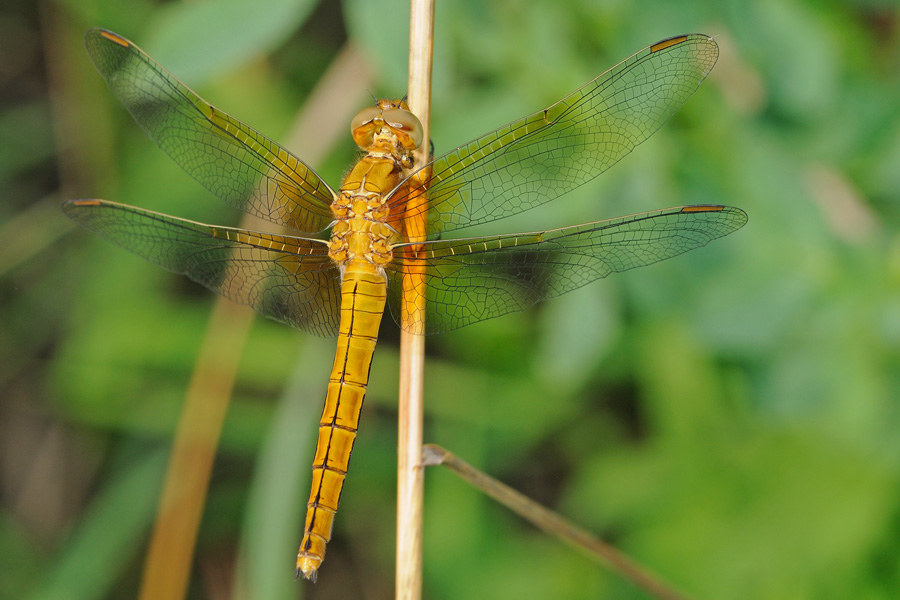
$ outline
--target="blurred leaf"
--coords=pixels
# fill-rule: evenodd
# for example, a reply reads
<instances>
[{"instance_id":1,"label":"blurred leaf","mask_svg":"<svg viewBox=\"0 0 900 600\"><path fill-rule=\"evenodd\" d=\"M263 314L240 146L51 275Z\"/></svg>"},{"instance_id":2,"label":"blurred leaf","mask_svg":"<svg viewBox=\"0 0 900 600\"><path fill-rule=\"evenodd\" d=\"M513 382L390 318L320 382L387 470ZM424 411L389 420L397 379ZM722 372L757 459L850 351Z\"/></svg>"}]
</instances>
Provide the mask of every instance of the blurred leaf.
<instances>
[{"instance_id":1,"label":"blurred leaf","mask_svg":"<svg viewBox=\"0 0 900 600\"><path fill-rule=\"evenodd\" d=\"M20 598L25 597L25 593L40 576L42 567L42 553L26 530L6 513L0 519L0 560L6 565L14 565L16 568L5 568L4 576L0 583L0 598Z\"/></svg>"},{"instance_id":2,"label":"blurred leaf","mask_svg":"<svg viewBox=\"0 0 900 600\"><path fill-rule=\"evenodd\" d=\"M766 54L760 65L767 73L774 102L796 120L808 122L827 113L831 109L839 87L838 74L841 67L841 56L833 51L833 41L828 30L812 5L794 1L766 0L755 5L757 25L765 43L757 43L756 52Z\"/></svg>"},{"instance_id":3,"label":"blurred leaf","mask_svg":"<svg viewBox=\"0 0 900 600\"><path fill-rule=\"evenodd\" d=\"M238 0L202 0L191 2L178 2L166 4L158 11L140 45L152 50L152 56L180 79L198 87L225 71L275 48L300 26L315 5L311 0L272 0L261 5Z\"/></svg>"},{"instance_id":4,"label":"blurred leaf","mask_svg":"<svg viewBox=\"0 0 900 600\"><path fill-rule=\"evenodd\" d=\"M128 465L112 478L84 514L55 561L52 569L35 592L27 595L28 599L68 600L91 599L107 596L112 585L143 547L143 538L148 531L159 496L152 491L158 488L167 463L168 450L159 450Z\"/></svg>"},{"instance_id":5,"label":"blurred leaf","mask_svg":"<svg viewBox=\"0 0 900 600\"><path fill-rule=\"evenodd\" d=\"M385 96L402 96L407 87L407 72L409 29L409 2L402 0L382 0L378 3L365 0L348 0L342 3L349 37L362 47L367 58L372 61L378 74L379 89L386 90Z\"/></svg>"},{"instance_id":6,"label":"blurred leaf","mask_svg":"<svg viewBox=\"0 0 900 600\"><path fill-rule=\"evenodd\" d=\"M0 185L6 185L11 177L26 169L35 168L39 162L52 158L54 149L48 116L48 106L43 103L21 105L4 111L0 115Z\"/></svg>"},{"instance_id":7,"label":"blurred leaf","mask_svg":"<svg viewBox=\"0 0 900 600\"><path fill-rule=\"evenodd\" d=\"M612 286L593 286L588 290L581 290L565 296L550 304L541 313L542 337L538 339L538 347L535 352L535 369L543 375L544 379L555 383L560 394L568 394L578 389L593 376L593 370L621 332L621 326L618 322L620 312L617 300L611 292Z\"/></svg>"},{"instance_id":8,"label":"blurred leaf","mask_svg":"<svg viewBox=\"0 0 900 600\"><path fill-rule=\"evenodd\" d=\"M242 594L249 598L295 598L297 584L290 578L292 564L285 558L295 554L302 532L302 509L305 505L309 466L315 445L316 419L320 410L320 400L325 394L325 380L321 378L317 385L311 386L304 383L308 372L327 372L330 356L319 351L325 340L313 340L298 357L294 376L285 387L258 456L246 512L241 545L240 567Z\"/></svg>"}]
</instances>

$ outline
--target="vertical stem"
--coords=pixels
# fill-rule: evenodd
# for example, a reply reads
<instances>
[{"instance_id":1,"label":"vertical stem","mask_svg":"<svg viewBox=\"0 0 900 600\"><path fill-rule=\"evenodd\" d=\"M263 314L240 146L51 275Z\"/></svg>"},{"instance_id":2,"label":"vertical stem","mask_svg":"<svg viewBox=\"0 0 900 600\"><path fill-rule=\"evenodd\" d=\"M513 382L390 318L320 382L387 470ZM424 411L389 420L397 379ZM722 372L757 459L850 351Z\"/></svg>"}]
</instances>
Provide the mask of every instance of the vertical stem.
<instances>
[{"instance_id":1,"label":"vertical stem","mask_svg":"<svg viewBox=\"0 0 900 600\"><path fill-rule=\"evenodd\" d=\"M411 327L405 327L401 334L400 357L400 382L398 412L398 474L396 596L397 600L417 600L421 598L422 582L422 520L424 485L424 471L421 465L421 451L423 440L423 397L424 337L410 332ZM434 0L411 0L411 10L408 103L412 111L420 120L424 128L424 139L416 155L416 163L420 166L429 160L429 132L434 12ZM403 290L405 307L412 307L404 319L405 324L421 320L420 312L424 310L424 273L414 272L405 276ZM424 233L424 215L421 223L407 224L406 231ZM413 196L412 202L426 202L424 195ZM419 239L409 241L424 241L424 235Z\"/></svg>"},{"instance_id":2,"label":"vertical stem","mask_svg":"<svg viewBox=\"0 0 900 600\"><path fill-rule=\"evenodd\" d=\"M215 304L188 391L176 433L164 487L145 562L140 600L177 599L186 597L195 544L219 437L227 409L244 339L252 323L253 313L245 307L221 301Z\"/></svg>"}]
</instances>

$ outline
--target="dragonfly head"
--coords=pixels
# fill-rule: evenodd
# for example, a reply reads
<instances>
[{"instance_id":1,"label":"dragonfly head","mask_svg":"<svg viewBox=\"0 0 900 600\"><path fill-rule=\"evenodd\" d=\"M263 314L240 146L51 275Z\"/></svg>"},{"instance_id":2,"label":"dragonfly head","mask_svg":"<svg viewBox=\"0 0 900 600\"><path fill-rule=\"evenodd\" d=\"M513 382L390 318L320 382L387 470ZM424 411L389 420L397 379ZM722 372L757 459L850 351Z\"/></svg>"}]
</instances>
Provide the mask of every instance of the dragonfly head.
<instances>
[{"instance_id":1,"label":"dragonfly head","mask_svg":"<svg viewBox=\"0 0 900 600\"><path fill-rule=\"evenodd\" d=\"M375 106L368 107L360 111L351 122L351 130L354 141L362 150L368 150L372 145L377 134L388 131L393 134L404 148L410 151L416 148L421 144L423 137L423 128L417 117L412 113L404 100L383 99L377 101Z\"/></svg>"}]
</instances>

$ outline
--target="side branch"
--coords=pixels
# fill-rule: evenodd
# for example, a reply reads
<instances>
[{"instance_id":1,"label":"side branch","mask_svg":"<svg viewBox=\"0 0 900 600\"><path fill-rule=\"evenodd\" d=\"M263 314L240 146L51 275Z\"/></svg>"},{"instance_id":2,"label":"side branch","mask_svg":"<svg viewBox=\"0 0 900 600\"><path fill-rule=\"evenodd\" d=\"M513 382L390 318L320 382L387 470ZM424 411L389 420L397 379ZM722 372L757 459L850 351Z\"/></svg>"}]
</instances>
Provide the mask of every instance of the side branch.
<instances>
[{"instance_id":1,"label":"side branch","mask_svg":"<svg viewBox=\"0 0 900 600\"><path fill-rule=\"evenodd\" d=\"M655 597L664 600L687 600L687 597L676 591L672 587L619 551L571 522L462 460L452 453L437 445L428 444L423 447L423 466L443 465L470 484L548 534L587 552L590 556L601 561L633 583Z\"/></svg>"}]
</instances>

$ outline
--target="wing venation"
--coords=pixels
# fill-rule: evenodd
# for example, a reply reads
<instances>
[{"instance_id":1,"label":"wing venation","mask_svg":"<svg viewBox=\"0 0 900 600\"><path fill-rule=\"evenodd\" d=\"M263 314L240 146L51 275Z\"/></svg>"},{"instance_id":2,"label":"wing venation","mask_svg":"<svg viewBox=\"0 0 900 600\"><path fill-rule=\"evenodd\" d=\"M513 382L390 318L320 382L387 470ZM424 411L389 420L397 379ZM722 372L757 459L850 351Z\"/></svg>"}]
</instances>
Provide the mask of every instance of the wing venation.
<instances>
[{"instance_id":1,"label":"wing venation","mask_svg":"<svg viewBox=\"0 0 900 600\"><path fill-rule=\"evenodd\" d=\"M299 232L312 233L324 230L333 221L330 207L333 197L332 190L309 166L275 142L234 118L210 105L183 84L134 44L114 33L100 29L92 29L86 34L85 44L90 57L116 97L122 102L145 132L182 168L216 196L243 211Z\"/></svg>"},{"instance_id":2,"label":"wing venation","mask_svg":"<svg viewBox=\"0 0 900 600\"><path fill-rule=\"evenodd\" d=\"M428 207L407 207L407 201L414 188L401 185L391 197L392 214L397 221L427 211L427 233L433 237L442 233L511 216L552 200L591 180L612 166L660 128L698 88L717 60L718 50L716 42L707 36L695 34L670 39L647 47L548 108L520 119L459 147L433 162Z\"/></svg>"},{"instance_id":3,"label":"wing venation","mask_svg":"<svg viewBox=\"0 0 900 600\"><path fill-rule=\"evenodd\" d=\"M424 320L407 326L408 330L420 334L439 333L528 308L538 302L557 296L614 273L652 264L703 246L742 227L748 219L741 209L718 205L671 208L548 231L399 245L393 249L395 260L386 270L389 282L389 304L395 320L400 324L405 300L412 304L422 300L402 296L404 274L422 271L425 279Z\"/></svg>"},{"instance_id":4,"label":"wing venation","mask_svg":"<svg viewBox=\"0 0 900 600\"><path fill-rule=\"evenodd\" d=\"M261 314L315 335L329 337L337 334L340 302L340 274L329 257L327 243L314 239L254 232L236 228L211 226L117 203L98 200L67 201L62 208L67 216L83 227L168 270L185 275L216 293L238 303L248 305Z\"/></svg>"}]
</instances>

